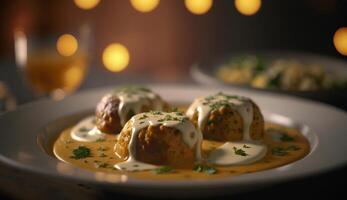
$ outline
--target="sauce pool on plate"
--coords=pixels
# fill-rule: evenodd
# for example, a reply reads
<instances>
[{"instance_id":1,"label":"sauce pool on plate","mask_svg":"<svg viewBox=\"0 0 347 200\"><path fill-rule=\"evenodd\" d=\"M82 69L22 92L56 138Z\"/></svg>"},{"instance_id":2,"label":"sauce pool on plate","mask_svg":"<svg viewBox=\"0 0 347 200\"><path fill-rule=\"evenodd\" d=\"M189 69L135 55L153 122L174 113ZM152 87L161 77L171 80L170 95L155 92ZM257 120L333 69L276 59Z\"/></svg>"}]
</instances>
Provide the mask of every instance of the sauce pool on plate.
<instances>
[{"instance_id":1,"label":"sauce pool on plate","mask_svg":"<svg viewBox=\"0 0 347 200\"><path fill-rule=\"evenodd\" d=\"M211 179L244 174L273 168L285 165L293 162L302 158L309 153L310 147L306 138L298 131L294 129L271 123L265 123L265 133L264 138L261 144L252 141L244 142L220 142L211 140L203 139L201 147L201 155L207 162L207 164L196 164L182 168L174 168L167 166L154 166L150 164L132 162L130 166L132 170L122 170L116 167L125 162L115 155L114 146L118 139L117 135L102 133L102 137L100 137L95 140L87 142L73 139L71 132L76 126L65 129L59 136L52 147L55 156L59 159L78 167L96 172L104 172L111 173L115 175L126 175L131 177L149 179L165 179L169 180L174 179ZM89 118L88 127L92 128L93 119ZM141 164L145 164L141 167L148 168L145 170L137 170ZM175 122L170 125L175 125ZM85 131L91 131L86 129ZM187 140L186 142L192 142Z\"/></svg>"}]
</instances>

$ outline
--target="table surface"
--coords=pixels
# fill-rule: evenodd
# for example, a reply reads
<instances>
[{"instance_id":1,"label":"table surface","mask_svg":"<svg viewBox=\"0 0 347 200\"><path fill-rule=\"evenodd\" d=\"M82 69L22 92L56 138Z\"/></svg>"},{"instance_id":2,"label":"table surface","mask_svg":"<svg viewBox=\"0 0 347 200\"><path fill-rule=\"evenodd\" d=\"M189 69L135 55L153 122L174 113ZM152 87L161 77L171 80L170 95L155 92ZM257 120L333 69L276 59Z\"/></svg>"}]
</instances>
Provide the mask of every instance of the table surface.
<instances>
[{"instance_id":1,"label":"table surface","mask_svg":"<svg viewBox=\"0 0 347 200\"><path fill-rule=\"evenodd\" d=\"M29 174L25 172L10 168L4 164L0 163L0 199L8 198L21 199L44 199L48 197L55 199L104 199L113 198L130 199L139 197L103 191L98 191L92 190L87 186L79 184L61 182L57 180L52 180L44 176ZM273 198L283 196L287 198L310 197L335 197L343 193L345 189L344 183L347 170L347 166L339 169L319 175L289 182L284 182L274 186L251 192L230 196L225 196L221 194L217 197L212 199L229 199L268 198ZM145 83L162 82L147 74L132 75L126 73L112 74L100 67L95 67L90 69L89 75L79 90L85 90L96 87L125 84L140 84ZM1 60L0 63L0 81L4 81L8 84L10 89L17 99L19 104L27 103L36 99L27 88L21 79L21 75L13 63ZM183 76L179 79L170 83L177 83L196 84L187 76ZM347 110L346 101L338 105L333 105Z\"/></svg>"}]
</instances>

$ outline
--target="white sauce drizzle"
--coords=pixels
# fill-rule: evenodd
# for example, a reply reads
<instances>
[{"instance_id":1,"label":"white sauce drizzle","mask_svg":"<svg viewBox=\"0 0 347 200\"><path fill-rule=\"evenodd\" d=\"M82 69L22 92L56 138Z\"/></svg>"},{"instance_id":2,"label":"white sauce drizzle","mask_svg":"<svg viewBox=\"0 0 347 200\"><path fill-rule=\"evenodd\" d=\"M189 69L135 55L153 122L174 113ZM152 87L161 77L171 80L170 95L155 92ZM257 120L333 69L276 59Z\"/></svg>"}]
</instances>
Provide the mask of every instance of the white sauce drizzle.
<instances>
[{"instance_id":1,"label":"white sauce drizzle","mask_svg":"<svg viewBox=\"0 0 347 200\"><path fill-rule=\"evenodd\" d=\"M259 160L265 156L267 151L267 149L266 145L254 143L238 142L226 142L215 150L211 152L207 160L208 162L213 163L219 165L233 165L250 164ZM240 155L235 153L235 149L234 148L243 150L246 154L247 155Z\"/></svg>"},{"instance_id":2,"label":"white sauce drizzle","mask_svg":"<svg viewBox=\"0 0 347 200\"><path fill-rule=\"evenodd\" d=\"M248 164L256 161L262 158L266 153L267 149L265 145L257 144L251 138L250 133L250 129L253 119L253 105L250 99L244 97L230 96L222 94L217 94L217 95L195 99L192 105L187 109L186 115L191 118L198 111L198 129L202 131L208 118L210 114L213 109L218 109L224 105L229 105L233 109L237 111L241 116L243 120L243 140L239 142L227 142L223 145L212 152L207 159L208 162L220 165ZM244 149L247 154L246 156L242 156L235 154L233 147L238 148L243 147L244 144L252 147Z\"/></svg>"},{"instance_id":3,"label":"white sauce drizzle","mask_svg":"<svg viewBox=\"0 0 347 200\"><path fill-rule=\"evenodd\" d=\"M96 141L99 139L103 139L105 136L106 135L96 128L95 123L95 116L88 116L79 122L73 127L71 131L71 135L72 139L83 142L91 142Z\"/></svg>"},{"instance_id":4,"label":"white sauce drizzle","mask_svg":"<svg viewBox=\"0 0 347 200\"><path fill-rule=\"evenodd\" d=\"M220 103L224 104L228 104L231 108L237 111L241 116L243 120L243 140L251 141L250 132L250 128L253 118L253 107L252 103L249 98L241 97L237 97L231 96L229 99L227 95L220 94L216 95L202 98L198 98L194 100L193 104L187 109L186 115L191 118L197 111L198 113L198 128L202 131L208 118L210 113L213 109L211 105Z\"/></svg>"},{"instance_id":5,"label":"white sauce drizzle","mask_svg":"<svg viewBox=\"0 0 347 200\"><path fill-rule=\"evenodd\" d=\"M164 106L164 102L154 93L149 90L145 89L137 88L136 87L129 90L121 90L115 93L111 93L104 96L102 101L105 100L111 96L116 96L120 99L120 103L118 108L118 112L122 126L124 126L127 120L128 115L131 110L136 114L141 112L142 106L147 105L152 105L152 110L162 110ZM104 138L104 134L95 126L93 115L82 120L75 126L73 128L71 132L71 137L75 140L83 142L92 142ZM84 130L91 130L87 131Z\"/></svg>"},{"instance_id":6,"label":"white sauce drizzle","mask_svg":"<svg viewBox=\"0 0 347 200\"><path fill-rule=\"evenodd\" d=\"M145 105L153 105L152 110L157 110L161 111L163 109L164 105L163 101L154 93L150 91L138 90L136 90L131 92L121 91L114 94L113 95L117 96L120 100L119 109L118 107L118 112L120 119L121 125L123 126L126 124L128 115L130 111L133 111L135 115L141 112L141 108Z\"/></svg>"},{"instance_id":7,"label":"white sauce drizzle","mask_svg":"<svg viewBox=\"0 0 347 200\"><path fill-rule=\"evenodd\" d=\"M196 160L201 160L201 149L202 135L186 117L182 115L177 112L168 113L164 112L149 112L147 113L143 113L133 116L130 121L126 124L124 128L130 128L127 126L131 126L132 130L130 141L128 146L129 156L126 161L115 164L114 167L120 170L134 171L141 170L146 170L158 168L158 166L148 164L136 160L136 144L137 136L141 129L145 128L151 125L152 126L165 125L163 126L174 128L180 131L182 135L182 139L185 144L190 148L195 148ZM167 116L171 116L168 119ZM158 113L163 113L159 115Z\"/></svg>"}]
</instances>

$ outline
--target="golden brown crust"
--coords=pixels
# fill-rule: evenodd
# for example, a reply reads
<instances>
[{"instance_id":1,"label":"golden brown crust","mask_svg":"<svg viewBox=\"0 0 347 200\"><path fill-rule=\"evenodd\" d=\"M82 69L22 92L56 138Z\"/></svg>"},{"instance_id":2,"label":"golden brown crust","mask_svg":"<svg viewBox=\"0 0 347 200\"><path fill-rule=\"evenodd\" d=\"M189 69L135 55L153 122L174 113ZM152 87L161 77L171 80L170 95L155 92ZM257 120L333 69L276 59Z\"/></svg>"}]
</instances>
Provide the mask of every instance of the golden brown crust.
<instances>
[{"instance_id":1,"label":"golden brown crust","mask_svg":"<svg viewBox=\"0 0 347 200\"><path fill-rule=\"evenodd\" d=\"M159 165L165 165L182 167L189 166L193 165L195 158L195 147L191 148L185 144L182 138L182 134L176 129L161 125L159 126L149 126L140 130L136 139L136 159L143 162ZM131 134L131 127L126 127L128 128L124 128L117 143L116 144L115 149L116 153L122 160L126 160L128 157L128 145L130 140Z\"/></svg>"},{"instance_id":2,"label":"golden brown crust","mask_svg":"<svg viewBox=\"0 0 347 200\"><path fill-rule=\"evenodd\" d=\"M101 101L97 105L95 113L96 117L96 125L99 130L106 133L118 133L121 129L122 127L120 122L120 118L118 114L118 109L120 101L118 97L109 95L111 96L109 96L103 97Z\"/></svg>"},{"instance_id":3,"label":"golden brown crust","mask_svg":"<svg viewBox=\"0 0 347 200\"><path fill-rule=\"evenodd\" d=\"M265 124L263 116L259 108L256 104L252 102L253 106L253 119L250 130L250 134L251 138L255 140L259 140L263 139L265 130L264 128Z\"/></svg>"},{"instance_id":4,"label":"golden brown crust","mask_svg":"<svg viewBox=\"0 0 347 200\"><path fill-rule=\"evenodd\" d=\"M212 110L206 121L205 125L202 130L202 132L204 139L209 139L219 141L241 141L243 138L243 120L240 114L235 110L228 106L226 107L222 107L216 110ZM262 115L257 105L252 102L253 106L253 120L250 129L250 134L251 138L255 140L259 140L263 138L264 132L264 120ZM191 120L197 127L198 117L198 112L195 112L191 119Z\"/></svg>"}]
</instances>

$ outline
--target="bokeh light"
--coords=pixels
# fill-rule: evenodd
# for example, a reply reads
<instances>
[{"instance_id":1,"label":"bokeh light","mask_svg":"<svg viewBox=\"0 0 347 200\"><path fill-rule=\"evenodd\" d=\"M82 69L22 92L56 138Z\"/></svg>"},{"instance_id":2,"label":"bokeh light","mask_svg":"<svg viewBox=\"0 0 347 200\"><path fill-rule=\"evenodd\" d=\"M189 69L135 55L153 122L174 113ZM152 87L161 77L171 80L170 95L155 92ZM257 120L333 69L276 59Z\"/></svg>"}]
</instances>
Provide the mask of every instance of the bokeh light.
<instances>
[{"instance_id":1,"label":"bokeh light","mask_svg":"<svg viewBox=\"0 0 347 200\"><path fill-rule=\"evenodd\" d=\"M68 87L64 89L67 90L73 90L78 87L81 83L83 79L84 75L84 73L85 69L81 67L77 64L75 66L73 65L71 66L65 71L64 76L64 84ZM71 86L74 86L72 89Z\"/></svg>"},{"instance_id":2,"label":"bokeh light","mask_svg":"<svg viewBox=\"0 0 347 200\"><path fill-rule=\"evenodd\" d=\"M261 0L235 0L235 6L238 11L242 14L248 16L256 14L259 10L261 6L262 3Z\"/></svg>"},{"instance_id":3,"label":"bokeh light","mask_svg":"<svg viewBox=\"0 0 347 200\"><path fill-rule=\"evenodd\" d=\"M204 14L210 10L213 4L213 0L185 0L185 5L188 10L192 13L197 15L201 15Z\"/></svg>"},{"instance_id":4,"label":"bokeh light","mask_svg":"<svg viewBox=\"0 0 347 200\"><path fill-rule=\"evenodd\" d=\"M15 43L15 57L17 65L22 68L26 65L27 61L27 38L24 32L20 31L15 31L14 35Z\"/></svg>"},{"instance_id":5,"label":"bokeh light","mask_svg":"<svg viewBox=\"0 0 347 200\"><path fill-rule=\"evenodd\" d=\"M89 10L95 7L99 4L100 0L74 0L74 1L76 5L77 6L82 9L87 10Z\"/></svg>"},{"instance_id":6,"label":"bokeh light","mask_svg":"<svg viewBox=\"0 0 347 200\"><path fill-rule=\"evenodd\" d=\"M347 56L347 27L340 27L335 33L333 38L333 42L336 49L339 53L345 56Z\"/></svg>"},{"instance_id":7,"label":"bokeh light","mask_svg":"<svg viewBox=\"0 0 347 200\"><path fill-rule=\"evenodd\" d=\"M78 47L78 42L76 38L72 35L70 34L64 34L58 38L56 46L58 53L64 56L70 56L74 54L77 51Z\"/></svg>"},{"instance_id":8,"label":"bokeh light","mask_svg":"<svg viewBox=\"0 0 347 200\"><path fill-rule=\"evenodd\" d=\"M124 45L117 43L113 43L109 45L108 45L103 52L102 59L104 66L109 70L113 72L119 72L123 70L128 66L130 59L129 51L128 50Z\"/></svg>"},{"instance_id":9,"label":"bokeh light","mask_svg":"<svg viewBox=\"0 0 347 200\"><path fill-rule=\"evenodd\" d=\"M159 4L160 0L130 0L131 4L134 8L135 9L138 11L143 12L149 12L155 9Z\"/></svg>"}]
</instances>

